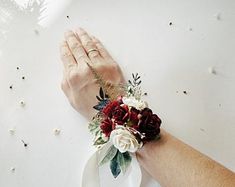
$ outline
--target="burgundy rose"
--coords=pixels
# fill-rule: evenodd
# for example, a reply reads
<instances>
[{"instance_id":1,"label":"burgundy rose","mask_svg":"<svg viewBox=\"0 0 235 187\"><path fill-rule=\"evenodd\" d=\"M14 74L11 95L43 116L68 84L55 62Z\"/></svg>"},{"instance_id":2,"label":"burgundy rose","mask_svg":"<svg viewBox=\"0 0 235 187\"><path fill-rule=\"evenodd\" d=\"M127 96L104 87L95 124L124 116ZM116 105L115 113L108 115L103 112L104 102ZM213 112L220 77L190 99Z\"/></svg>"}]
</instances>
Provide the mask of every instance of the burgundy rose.
<instances>
[{"instance_id":1,"label":"burgundy rose","mask_svg":"<svg viewBox=\"0 0 235 187\"><path fill-rule=\"evenodd\" d=\"M131 125L134 129L138 130L138 126L139 118L140 111L133 107L131 107L130 114L130 118L129 116Z\"/></svg>"},{"instance_id":2,"label":"burgundy rose","mask_svg":"<svg viewBox=\"0 0 235 187\"><path fill-rule=\"evenodd\" d=\"M103 108L102 112L106 115L106 116L111 118L112 117L112 113L114 109L118 106L120 106L120 102L118 101L113 101L109 103Z\"/></svg>"},{"instance_id":3,"label":"burgundy rose","mask_svg":"<svg viewBox=\"0 0 235 187\"><path fill-rule=\"evenodd\" d=\"M116 106L113 111L112 114L112 118L115 120L113 121L119 125L123 125L129 118L129 109L127 105L123 104L122 105Z\"/></svg>"},{"instance_id":4,"label":"burgundy rose","mask_svg":"<svg viewBox=\"0 0 235 187\"><path fill-rule=\"evenodd\" d=\"M109 137L112 130L115 129L115 125L110 118L105 118L107 119L104 119L101 123L100 127L102 131L105 135L107 137Z\"/></svg>"},{"instance_id":5,"label":"burgundy rose","mask_svg":"<svg viewBox=\"0 0 235 187\"><path fill-rule=\"evenodd\" d=\"M144 108L140 113L141 115L139 123L139 132L140 132L145 135L144 139L142 140L145 142L150 141L155 139L156 137L160 132L161 119L155 114L153 114L151 109L147 108Z\"/></svg>"}]
</instances>

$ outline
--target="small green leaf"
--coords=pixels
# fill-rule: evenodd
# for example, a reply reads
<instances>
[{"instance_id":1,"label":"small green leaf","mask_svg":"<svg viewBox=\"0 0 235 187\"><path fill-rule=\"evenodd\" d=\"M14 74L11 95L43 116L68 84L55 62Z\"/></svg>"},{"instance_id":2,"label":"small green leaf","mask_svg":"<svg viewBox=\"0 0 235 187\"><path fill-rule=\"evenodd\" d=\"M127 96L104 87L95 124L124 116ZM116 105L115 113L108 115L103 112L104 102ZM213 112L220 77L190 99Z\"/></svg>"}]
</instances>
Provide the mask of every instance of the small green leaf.
<instances>
[{"instance_id":1,"label":"small green leaf","mask_svg":"<svg viewBox=\"0 0 235 187\"><path fill-rule=\"evenodd\" d=\"M131 81L132 80L128 80L129 84L132 86L134 86Z\"/></svg>"},{"instance_id":2,"label":"small green leaf","mask_svg":"<svg viewBox=\"0 0 235 187\"><path fill-rule=\"evenodd\" d=\"M98 130L94 133L95 137L99 135L99 137L101 132L102 131Z\"/></svg>"},{"instance_id":3,"label":"small green leaf","mask_svg":"<svg viewBox=\"0 0 235 187\"><path fill-rule=\"evenodd\" d=\"M118 151L117 160L117 161L120 166L121 170L123 173L124 174L127 170L130 164L132 159L129 153L129 152L122 153Z\"/></svg>"},{"instance_id":4,"label":"small green leaf","mask_svg":"<svg viewBox=\"0 0 235 187\"><path fill-rule=\"evenodd\" d=\"M97 121L91 121L88 126L89 131L92 133L94 133L99 130L99 122Z\"/></svg>"},{"instance_id":5,"label":"small green leaf","mask_svg":"<svg viewBox=\"0 0 235 187\"><path fill-rule=\"evenodd\" d=\"M155 140L159 140L161 137L159 133L155 138Z\"/></svg>"},{"instance_id":6,"label":"small green leaf","mask_svg":"<svg viewBox=\"0 0 235 187\"><path fill-rule=\"evenodd\" d=\"M111 160L110 164L110 168L112 173L114 177L114 178L118 178L117 177L121 172L120 166L117 160L117 157L118 153L116 153L115 157Z\"/></svg>"},{"instance_id":7,"label":"small green leaf","mask_svg":"<svg viewBox=\"0 0 235 187\"><path fill-rule=\"evenodd\" d=\"M117 148L116 148L112 145L107 151L105 156L101 161L99 164L100 166L106 163L114 158L117 153Z\"/></svg>"},{"instance_id":8,"label":"small green leaf","mask_svg":"<svg viewBox=\"0 0 235 187\"><path fill-rule=\"evenodd\" d=\"M133 79L135 79L135 76L133 72L132 75Z\"/></svg>"},{"instance_id":9,"label":"small green leaf","mask_svg":"<svg viewBox=\"0 0 235 187\"><path fill-rule=\"evenodd\" d=\"M103 140L102 137L100 137L96 139L93 145L98 146L96 145L101 145L107 142L108 141Z\"/></svg>"},{"instance_id":10,"label":"small green leaf","mask_svg":"<svg viewBox=\"0 0 235 187\"><path fill-rule=\"evenodd\" d=\"M105 94L105 98L109 98L109 95L107 94Z\"/></svg>"},{"instance_id":11,"label":"small green leaf","mask_svg":"<svg viewBox=\"0 0 235 187\"><path fill-rule=\"evenodd\" d=\"M93 108L99 111L100 111L108 104L109 100L106 98L105 98L100 101L99 102L97 105L93 106Z\"/></svg>"}]
</instances>

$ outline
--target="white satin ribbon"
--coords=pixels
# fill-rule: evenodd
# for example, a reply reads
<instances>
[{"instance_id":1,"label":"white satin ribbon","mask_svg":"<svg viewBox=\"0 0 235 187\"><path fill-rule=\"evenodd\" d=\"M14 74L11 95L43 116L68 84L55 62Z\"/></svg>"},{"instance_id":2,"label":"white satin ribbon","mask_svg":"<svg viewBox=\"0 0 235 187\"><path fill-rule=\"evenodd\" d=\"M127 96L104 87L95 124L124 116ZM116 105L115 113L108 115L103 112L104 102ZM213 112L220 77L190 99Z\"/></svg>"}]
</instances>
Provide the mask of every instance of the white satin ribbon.
<instances>
[{"instance_id":1,"label":"white satin ribbon","mask_svg":"<svg viewBox=\"0 0 235 187\"><path fill-rule=\"evenodd\" d=\"M107 186L116 187L140 187L142 176L141 170L135 154L132 154L132 161L128 169L125 174L120 173L120 175L115 179L111 173L109 166L109 163L104 164L104 165L99 167L99 165L98 164L103 157L110 145L110 144L107 143L104 147L94 153L87 162L84 169L82 179L82 187L109 187Z\"/></svg>"}]
</instances>

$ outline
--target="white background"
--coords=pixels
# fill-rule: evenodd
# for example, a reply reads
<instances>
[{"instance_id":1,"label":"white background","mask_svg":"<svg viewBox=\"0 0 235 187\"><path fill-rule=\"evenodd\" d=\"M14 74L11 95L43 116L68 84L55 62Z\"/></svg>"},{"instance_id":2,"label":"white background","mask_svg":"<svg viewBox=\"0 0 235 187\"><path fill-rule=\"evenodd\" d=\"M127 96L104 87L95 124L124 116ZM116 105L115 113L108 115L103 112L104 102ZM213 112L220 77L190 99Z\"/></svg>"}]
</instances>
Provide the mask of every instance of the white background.
<instances>
[{"instance_id":1,"label":"white background","mask_svg":"<svg viewBox=\"0 0 235 187\"><path fill-rule=\"evenodd\" d=\"M38 24L38 16L36 7L30 14L25 11L19 11L14 14L10 7L4 7L5 0L1 0L0 55L0 187L80 187L82 173L85 163L94 150L92 146L92 138L87 129L87 122L76 112L70 106L60 88L60 82L62 78L62 65L59 58L58 44L63 38L63 32L69 28L73 29L80 25L102 41L122 68L128 80L132 72L138 72L142 75L143 89L148 92L147 100L152 108L163 120L162 127L180 139L234 171L235 171L235 152L234 148L235 138L235 58L234 54L235 44L235 0L180 0L174 1L164 0L101 0L47 1L47 9L44 13L45 18ZM142 187L152 186L147 175L143 179ZM62 129L60 135L56 136L52 133L54 128ZM208 72L208 67L214 67L216 74ZM8 129L15 129L15 134L11 135ZM19 101L25 101L25 107L21 107ZM28 143L28 147L24 148L22 140ZM11 17L7 14L2 10L9 10ZM13 85L13 90L9 89L9 85ZM25 80L20 79L25 75ZM15 168L14 173L10 168ZM187 90L187 94L182 93ZM169 22L173 23L170 27Z\"/></svg>"}]
</instances>

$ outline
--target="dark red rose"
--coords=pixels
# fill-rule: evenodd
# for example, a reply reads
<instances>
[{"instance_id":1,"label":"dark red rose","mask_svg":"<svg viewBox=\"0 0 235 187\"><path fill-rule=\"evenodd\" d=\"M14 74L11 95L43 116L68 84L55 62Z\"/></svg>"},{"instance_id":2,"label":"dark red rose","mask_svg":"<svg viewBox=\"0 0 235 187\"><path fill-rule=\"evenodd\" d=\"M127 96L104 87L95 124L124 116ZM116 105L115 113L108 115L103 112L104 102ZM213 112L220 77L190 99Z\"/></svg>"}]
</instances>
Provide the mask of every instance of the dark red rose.
<instances>
[{"instance_id":1,"label":"dark red rose","mask_svg":"<svg viewBox=\"0 0 235 187\"><path fill-rule=\"evenodd\" d=\"M100 127L102 131L105 135L107 137L109 137L112 130L115 129L115 125L111 119L110 118L106 118L106 119L102 121Z\"/></svg>"},{"instance_id":2,"label":"dark red rose","mask_svg":"<svg viewBox=\"0 0 235 187\"><path fill-rule=\"evenodd\" d=\"M143 139L144 142L147 142L155 139L156 137L160 132L161 119L155 114L153 114L151 109L147 108L144 108L140 113L141 115L139 123L139 132L145 135L145 137Z\"/></svg>"},{"instance_id":3,"label":"dark red rose","mask_svg":"<svg viewBox=\"0 0 235 187\"><path fill-rule=\"evenodd\" d=\"M114 109L118 106L120 106L120 102L118 101L113 101L109 103L103 108L102 113L104 113L106 116L111 118L112 117L112 113Z\"/></svg>"},{"instance_id":4,"label":"dark red rose","mask_svg":"<svg viewBox=\"0 0 235 187\"><path fill-rule=\"evenodd\" d=\"M127 105L123 104L122 105L116 106L113 111L112 114L112 118L115 120L113 121L119 125L123 125L129 118L129 109Z\"/></svg>"},{"instance_id":5,"label":"dark red rose","mask_svg":"<svg viewBox=\"0 0 235 187\"><path fill-rule=\"evenodd\" d=\"M121 104L123 104L122 98L124 98L122 96L118 96L117 99L117 101Z\"/></svg>"},{"instance_id":6,"label":"dark red rose","mask_svg":"<svg viewBox=\"0 0 235 187\"><path fill-rule=\"evenodd\" d=\"M139 118L140 111L133 107L132 107L130 111L130 118L129 116L130 120L131 126L137 130L138 130L138 126Z\"/></svg>"}]
</instances>

